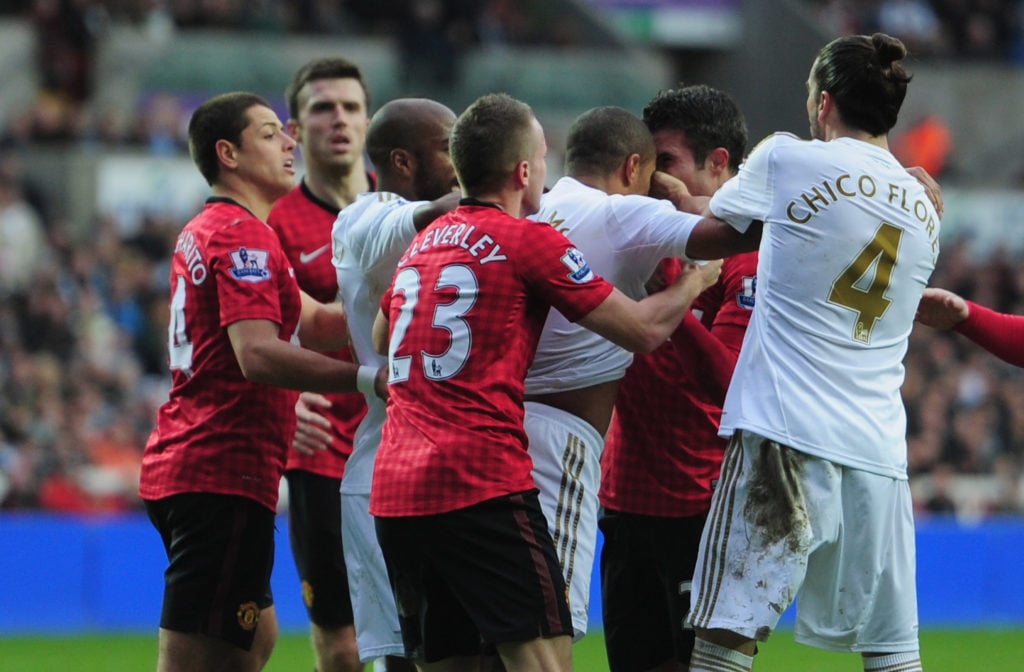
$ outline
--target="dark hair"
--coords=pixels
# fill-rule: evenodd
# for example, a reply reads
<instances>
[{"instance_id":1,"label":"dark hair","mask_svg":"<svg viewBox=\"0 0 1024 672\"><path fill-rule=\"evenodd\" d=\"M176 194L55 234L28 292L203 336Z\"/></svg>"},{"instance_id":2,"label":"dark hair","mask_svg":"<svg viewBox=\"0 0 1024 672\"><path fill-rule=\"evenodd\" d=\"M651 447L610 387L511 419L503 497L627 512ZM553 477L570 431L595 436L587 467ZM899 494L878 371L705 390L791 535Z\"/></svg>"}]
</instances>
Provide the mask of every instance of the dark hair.
<instances>
[{"instance_id":1,"label":"dark hair","mask_svg":"<svg viewBox=\"0 0 1024 672\"><path fill-rule=\"evenodd\" d=\"M643 120L652 134L667 129L683 132L686 145L692 154L695 162L701 164L712 150L718 147L725 148L729 153L729 164L733 172L737 171L746 151L748 132L744 117L737 104L729 94L706 85L692 85L660 91L643 109Z\"/></svg>"},{"instance_id":2,"label":"dark hair","mask_svg":"<svg viewBox=\"0 0 1024 672\"><path fill-rule=\"evenodd\" d=\"M298 118L300 108L299 95L300 91L308 82L325 79L356 79L363 90L367 111L370 105L370 97L368 89L358 66L344 58L333 57L316 59L305 64L294 74L285 90L285 96L289 115L293 120Z\"/></svg>"},{"instance_id":3,"label":"dark hair","mask_svg":"<svg viewBox=\"0 0 1024 672\"><path fill-rule=\"evenodd\" d=\"M472 196L501 187L519 162L531 159L535 149L531 134L531 127L534 116L531 108L525 103L503 93L484 95L472 103L457 119L451 132L450 151L452 162L465 195Z\"/></svg>"},{"instance_id":4,"label":"dark hair","mask_svg":"<svg viewBox=\"0 0 1024 672\"><path fill-rule=\"evenodd\" d=\"M212 185L218 179L220 166L215 146L218 140L228 140L240 148L242 144L242 133L251 121L247 111L254 106L262 106L270 108L270 104L261 96L246 92L233 92L216 96L202 103L191 116L188 129L189 151L191 157L208 184Z\"/></svg>"},{"instance_id":5,"label":"dark hair","mask_svg":"<svg viewBox=\"0 0 1024 672\"><path fill-rule=\"evenodd\" d=\"M911 78L899 62L908 54L901 40L882 33L876 33L870 37L863 35L842 37L832 41L819 51L812 70L811 79L817 89L815 93L828 92L834 98L842 121L848 126L865 131L875 136L887 133L896 123Z\"/></svg>"},{"instance_id":6,"label":"dark hair","mask_svg":"<svg viewBox=\"0 0 1024 672\"><path fill-rule=\"evenodd\" d=\"M643 162L654 161L656 154L653 138L643 122L632 113L620 107L607 106L594 108L583 113L571 125L566 143L565 169L567 174L574 176L589 175L607 175L614 171L632 154L639 154Z\"/></svg>"}]
</instances>

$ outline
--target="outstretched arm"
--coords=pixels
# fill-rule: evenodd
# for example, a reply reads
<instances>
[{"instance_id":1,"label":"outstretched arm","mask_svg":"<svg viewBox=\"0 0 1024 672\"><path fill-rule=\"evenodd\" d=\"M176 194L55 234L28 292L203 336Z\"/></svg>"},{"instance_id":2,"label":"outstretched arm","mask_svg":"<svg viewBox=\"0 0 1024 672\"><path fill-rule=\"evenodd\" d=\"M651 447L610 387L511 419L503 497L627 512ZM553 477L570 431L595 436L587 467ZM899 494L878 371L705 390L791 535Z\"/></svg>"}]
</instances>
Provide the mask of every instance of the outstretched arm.
<instances>
[{"instance_id":1,"label":"outstretched arm","mask_svg":"<svg viewBox=\"0 0 1024 672\"><path fill-rule=\"evenodd\" d=\"M1002 360L1019 367L1024 367L1024 316L1001 313L976 303L969 301L950 291L937 288L927 288L923 294L916 318L918 322L939 329L953 329Z\"/></svg>"},{"instance_id":2,"label":"outstretched arm","mask_svg":"<svg viewBox=\"0 0 1024 672\"><path fill-rule=\"evenodd\" d=\"M638 302L634 301L616 289L597 307L580 320L579 324L603 336L617 345L633 352L651 352L668 338L689 310L694 300L702 291L716 281L721 271L721 259L698 265L688 264L679 279L661 291L651 295Z\"/></svg>"}]
</instances>

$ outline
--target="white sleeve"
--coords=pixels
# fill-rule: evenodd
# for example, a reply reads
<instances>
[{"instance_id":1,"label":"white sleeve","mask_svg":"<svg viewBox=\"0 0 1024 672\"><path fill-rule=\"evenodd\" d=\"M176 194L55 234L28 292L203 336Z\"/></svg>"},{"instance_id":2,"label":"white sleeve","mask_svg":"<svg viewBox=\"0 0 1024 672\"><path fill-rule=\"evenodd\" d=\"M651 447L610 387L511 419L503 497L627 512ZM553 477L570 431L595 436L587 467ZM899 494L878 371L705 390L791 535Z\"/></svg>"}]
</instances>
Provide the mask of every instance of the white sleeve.
<instances>
[{"instance_id":1,"label":"white sleeve","mask_svg":"<svg viewBox=\"0 0 1024 672\"><path fill-rule=\"evenodd\" d=\"M336 250L345 249L345 254L356 254L356 265L368 276L383 263L388 265L392 271L395 264L417 233L415 228L414 217L417 208L429 202L425 201L409 202L393 194L380 191L378 199L360 212L347 212L343 210L335 224L333 237Z\"/></svg>"},{"instance_id":2,"label":"white sleeve","mask_svg":"<svg viewBox=\"0 0 1024 672\"><path fill-rule=\"evenodd\" d=\"M768 216L773 196L771 167L773 150L780 137L789 137L777 134L768 137L755 148L740 167L738 173L728 181L712 196L709 206L711 213L717 217L724 220L741 233L746 231L753 221L765 221Z\"/></svg>"},{"instance_id":3,"label":"white sleeve","mask_svg":"<svg viewBox=\"0 0 1024 672\"><path fill-rule=\"evenodd\" d=\"M700 216L679 211L671 202L638 195L612 196L608 201L612 215L609 219L609 235L616 249L636 255L646 255L656 263L667 257L685 258L686 245L694 227L702 220Z\"/></svg>"}]
</instances>

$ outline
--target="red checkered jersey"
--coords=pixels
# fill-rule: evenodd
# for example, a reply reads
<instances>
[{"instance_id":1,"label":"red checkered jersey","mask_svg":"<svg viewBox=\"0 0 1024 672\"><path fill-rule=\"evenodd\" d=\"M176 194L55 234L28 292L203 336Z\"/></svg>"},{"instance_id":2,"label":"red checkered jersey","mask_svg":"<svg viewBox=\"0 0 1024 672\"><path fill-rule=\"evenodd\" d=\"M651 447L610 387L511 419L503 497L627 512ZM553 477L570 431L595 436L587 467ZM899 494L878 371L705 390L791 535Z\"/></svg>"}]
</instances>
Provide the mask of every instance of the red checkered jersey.
<instances>
[{"instance_id":1,"label":"red checkered jersey","mask_svg":"<svg viewBox=\"0 0 1024 672\"><path fill-rule=\"evenodd\" d=\"M642 515L683 518L707 512L710 504L713 483L718 477L726 443L717 434L725 395L753 307L757 260L756 251L725 259L719 281L699 296L692 310L669 341L650 354L636 356L621 385L602 460L602 479L599 495L602 506L615 510ZM670 281L679 274L679 260L668 260L665 264L666 276Z\"/></svg>"},{"instance_id":2,"label":"red checkered jersey","mask_svg":"<svg viewBox=\"0 0 1024 672\"><path fill-rule=\"evenodd\" d=\"M339 293L336 271L332 262L331 235L338 209L314 196L304 182L276 202L268 218L268 223L278 234L284 251L294 268L299 286L313 298L323 303L335 302ZM367 409L363 395L358 393L324 394L333 405L324 412L333 425L334 440L329 450L306 455L294 450L289 451L287 469L299 469L339 480L343 476L345 464L352 451L355 432ZM330 355L345 361L354 361L348 347Z\"/></svg>"},{"instance_id":3,"label":"red checkered jersey","mask_svg":"<svg viewBox=\"0 0 1024 672\"><path fill-rule=\"evenodd\" d=\"M250 382L243 377L226 331L228 325L246 319L268 319L280 325L280 339L291 341L301 313L301 300L293 272L272 229L247 210L229 199L212 198L179 235L171 265L169 349L172 386L169 399L158 411L155 428L146 445L142 463L140 497L151 500L186 492L203 492L247 496L275 511L286 455L296 424L294 408L298 393L280 387Z\"/></svg>"},{"instance_id":4,"label":"red checkered jersey","mask_svg":"<svg viewBox=\"0 0 1024 672\"><path fill-rule=\"evenodd\" d=\"M580 319L602 303L614 288L593 273L573 243L548 224L510 217L496 208L466 200L459 208L435 221L416 237L400 262L391 288L384 295L381 308L390 317L389 385L388 415L375 465L370 511L377 516L429 515L462 508L492 498L534 488L523 422L523 382L550 306L555 306L570 320Z\"/></svg>"}]
</instances>

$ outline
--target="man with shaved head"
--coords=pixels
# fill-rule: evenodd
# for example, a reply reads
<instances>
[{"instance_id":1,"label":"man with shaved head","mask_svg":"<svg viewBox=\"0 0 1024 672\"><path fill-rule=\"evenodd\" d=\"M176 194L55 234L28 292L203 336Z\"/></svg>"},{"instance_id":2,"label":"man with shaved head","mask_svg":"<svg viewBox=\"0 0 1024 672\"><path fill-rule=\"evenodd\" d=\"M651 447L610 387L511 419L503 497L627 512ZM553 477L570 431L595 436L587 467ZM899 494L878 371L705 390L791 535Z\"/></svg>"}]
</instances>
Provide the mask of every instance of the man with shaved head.
<instances>
[{"instance_id":1,"label":"man with shaved head","mask_svg":"<svg viewBox=\"0 0 1024 672\"><path fill-rule=\"evenodd\" d=\"M373 392L373 380L386 359L374 351L371 342L372 325L383 293L390 282L399 258L420 229L458 204L458 185L448 152L450 131L456 115L442 104L426 99L397 99L386 104L372 117L367 138L367 151L378 175L378 191L364 193L340 213L333 227L333 257L340 293L349 321L353 349L359 362L369 410L355 434L354 448L341 483L342 531L359 655L363 662L384 656L388 657L388 670L412 669L411 663L397 658L405 653L397 611L369 509L371 478L385 414L385 402Z\"/></svg>"}]
</instances>

